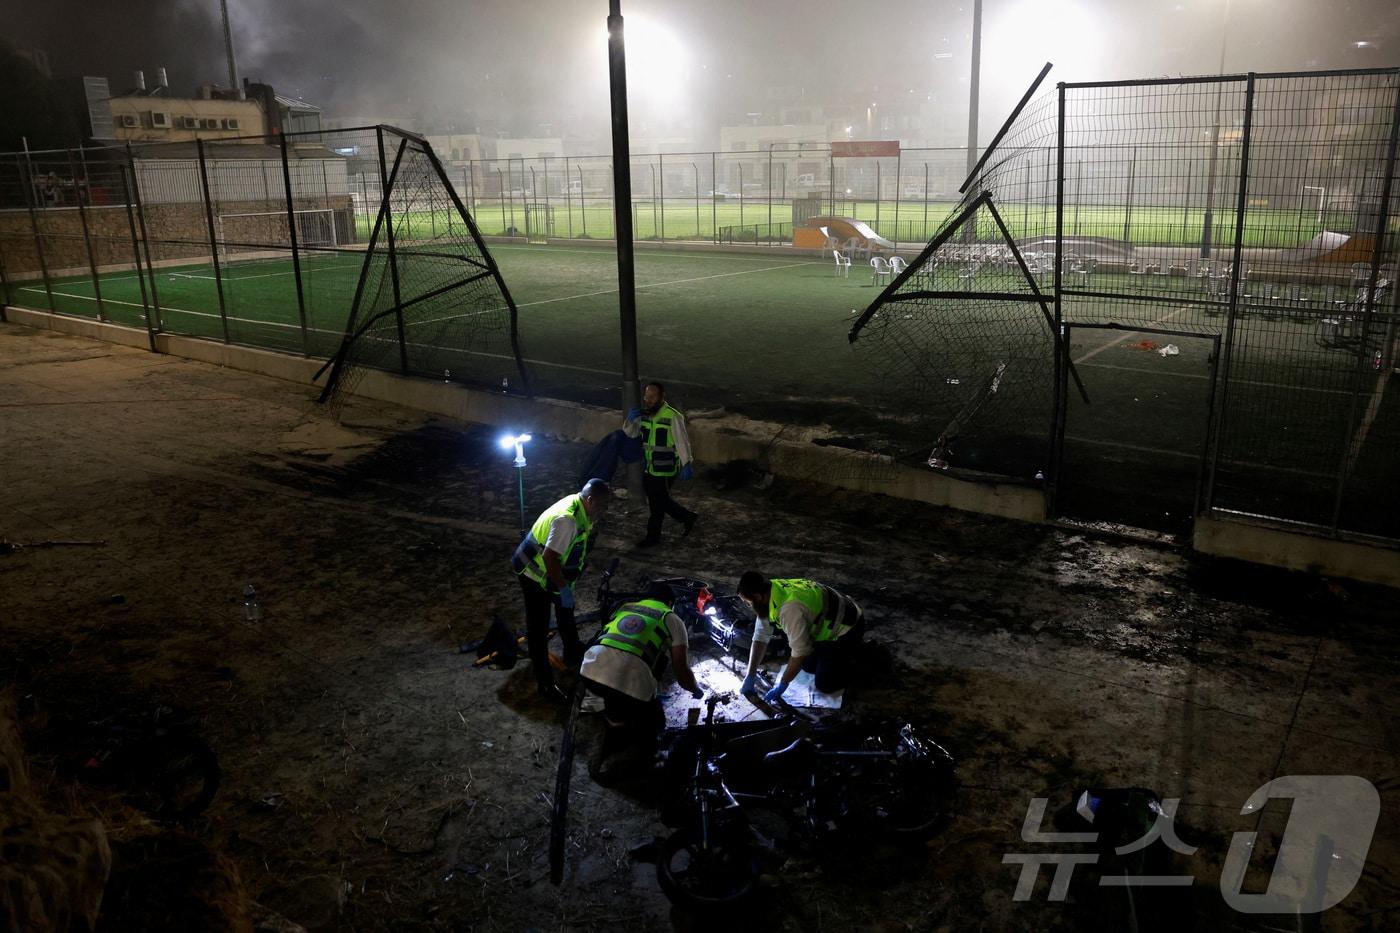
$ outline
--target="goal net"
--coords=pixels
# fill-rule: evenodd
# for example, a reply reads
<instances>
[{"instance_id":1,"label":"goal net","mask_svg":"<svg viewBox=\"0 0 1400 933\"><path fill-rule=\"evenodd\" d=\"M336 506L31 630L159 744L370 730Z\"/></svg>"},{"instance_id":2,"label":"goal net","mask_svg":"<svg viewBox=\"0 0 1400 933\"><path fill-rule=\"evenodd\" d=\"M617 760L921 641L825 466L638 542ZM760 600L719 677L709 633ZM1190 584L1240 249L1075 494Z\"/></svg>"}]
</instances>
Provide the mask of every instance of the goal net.
<instances>
[{"instance_id":1,"label":"goal net","mask_svg":"<svg viewBox=\"0 0 1400 933\"><path fill-rule=\"evenodd\" d=\"M302 248L331 248L339 245L335 209L297 209L291 212L291 221L287 211L224 213L216 216L217 245L219 262L281 257L292 249L291 224L295 222L296 244Z\"/></svg>"}]
</instances>

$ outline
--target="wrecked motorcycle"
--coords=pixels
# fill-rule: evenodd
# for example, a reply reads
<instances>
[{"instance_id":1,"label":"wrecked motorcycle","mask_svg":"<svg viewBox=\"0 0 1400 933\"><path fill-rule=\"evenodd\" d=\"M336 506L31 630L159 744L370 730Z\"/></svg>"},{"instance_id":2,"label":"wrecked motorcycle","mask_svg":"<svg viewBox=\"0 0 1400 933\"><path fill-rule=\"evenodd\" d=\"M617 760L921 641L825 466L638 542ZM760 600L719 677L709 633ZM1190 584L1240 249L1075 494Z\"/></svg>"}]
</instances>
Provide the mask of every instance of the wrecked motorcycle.
<instances>
[{"instance_id":1,"label":"wrecked motorcycle","mask_svg":"<svg viewBox=\"0 0 1400 933\"><path fill-rule=\"evenodd\" d=\"M674 904L698 911L733 907L755 893L763 854L777 849L829 857L868 859L877 850L921 845L941 828L949 814L955 783L953 759L943 747L921 736L909 723L873 728L825 725L801 719L714 723L714 710L727 696L709 697L704 725L671 732L663 744L662 762L670 778L662 784L680 790L663 811L663 820L675 830L652 848L659 884Z\"/></svg>"}]
</instances>

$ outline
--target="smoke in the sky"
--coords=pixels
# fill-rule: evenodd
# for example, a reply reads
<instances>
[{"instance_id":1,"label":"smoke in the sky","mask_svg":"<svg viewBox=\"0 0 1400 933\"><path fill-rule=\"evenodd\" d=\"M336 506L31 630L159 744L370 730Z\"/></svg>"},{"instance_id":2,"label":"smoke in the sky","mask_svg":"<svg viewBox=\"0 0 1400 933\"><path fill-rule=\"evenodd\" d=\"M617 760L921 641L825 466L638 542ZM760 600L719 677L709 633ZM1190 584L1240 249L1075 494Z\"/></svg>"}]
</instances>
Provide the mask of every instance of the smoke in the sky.
<instances>
[{"instance_id":1,"label":"smoke in the sky","mask_svg":"<svg viewBox=\"0 0 1400 933\"><path fill-rule=\"evenodd\" d=\"M273 84L279 91L322 105L328 114L403 121L420 128L498 131L522 135L607 135L606 0L229 0L240 76ZM627 29L633 136L689 138L710 146L718 125L793 104L883 106L919 99L959 120L966 119L972 0L887 0L873 5L844 0L622 0ZM1400 66L1400 5L1390 0L984 0L981 122L988 137L1045 60L1054 61L1051 82L1209 73L1227 72ZM128 86L132 69L168 66L175 92L190 93L198 84L227 82L218 0L125 0L121 2L5 0L8 39L17 46L44 48L59 75L108 75L116 90Z\"/></svg>"}]
</instances>

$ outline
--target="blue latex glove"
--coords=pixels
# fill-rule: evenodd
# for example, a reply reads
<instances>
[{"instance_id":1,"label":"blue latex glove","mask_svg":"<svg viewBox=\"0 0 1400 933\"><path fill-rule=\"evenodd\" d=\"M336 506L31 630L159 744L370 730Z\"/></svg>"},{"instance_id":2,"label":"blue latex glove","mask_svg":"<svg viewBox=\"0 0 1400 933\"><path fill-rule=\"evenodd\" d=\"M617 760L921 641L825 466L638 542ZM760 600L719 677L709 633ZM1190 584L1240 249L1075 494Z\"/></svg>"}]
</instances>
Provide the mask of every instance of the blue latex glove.
<instances>
[{"instance_id":1,"label":"blue latex glove","mask_svg":"<svg viewBox=\"0 0 1400 933\"><path fill-rule=\"evenodd\" d=\"M775 685L768 691L764 694L763 698L766 703L775 704L783 695L788 686L787 682L782 681L780 677Z\"/></svg>"},{"instance_id":2,"label":"blue latex glove","mask_svg":"<svg viewBox=\"0 0 1400 933\"><path fill-rule=\"evenodd\" d=\"M757 689L756 680L756 672L746 676L741 686L741 694L748 695L755 693Z\"/></svg>"},{"instance_id":3,"label":"blue latex glove","mask_svg":"<svg viewBox=\"0 0 1400 933\"><path fill-rule=\"evenodd\" d=\"M567 585L559 590L559 603L562 608L572 610L575 606L575 600L573 591L571 585Z\"/></svg>"},{"instance_id":4,"label":"blue latex glove","mask_svg":"<svg viewBox=\"0 0 1400 933\"><path fill-rule=\"evenodd\" d=\"M678 477L683 481L692 480L694 475L693 465L687 462L682 468Z\"/></svg>"},{"instance_id":5,"label":"blue latex glove","mask_svg":"<svg viewBox=\"0 0 1400 933\"><path fill-rule=\"evenodd\" d=\"M626 421L636 421L640 419L642 414L641 409L637 407L629 409L626 416Z\"/></svg>"}]
</instances>

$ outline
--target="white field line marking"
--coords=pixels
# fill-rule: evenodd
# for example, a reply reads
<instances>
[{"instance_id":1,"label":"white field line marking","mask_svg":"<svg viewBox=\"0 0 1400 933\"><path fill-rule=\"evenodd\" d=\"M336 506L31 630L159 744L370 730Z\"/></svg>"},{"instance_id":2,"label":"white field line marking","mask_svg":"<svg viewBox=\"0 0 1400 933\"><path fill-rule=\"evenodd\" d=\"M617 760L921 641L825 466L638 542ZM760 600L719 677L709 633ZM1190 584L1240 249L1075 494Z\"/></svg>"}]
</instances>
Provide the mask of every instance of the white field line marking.
<instances>
[{"instance_id":1,"label":"white field line marking","mask_svg":"<svg viewBox=\"0 0 1400 933\"><path fill-rule=\"evenodd\" d=\"M1164 449L1066 434L1066 440L1103 447L1109 447L1162 456L1173 457L1198 461L1202 458L1199 452ZM1291 467L1287 467L1222 457L1221 463L1268 471L1289 473L1322 478L1335 478L1335 474Z\"/></svg>"},{"instance_id":2,"label":"white field line marking","mask_svg":"<svg viewBox=\"0 0 1400 933\"><path fill-rule=\"evenodd\" d=\"M1137 332L1128 330L1114 340L1086 352L1073 361L1076 365L1082 363L1107 350L1121 343ZM1186 311L1187 307L1180 307L1174 311L1152 321L1146 327L1166 322Z\"/></svg>"},{"instance_id":3,"label":"white field line marking","mask_svg":"<svg viewBox=\"0 0 1400 933\"><path fill-rule=\"evenodd\" d=\"M636 289L663 287L721 278L759 273L817 263L801 262L740 271L700 276L677 280L636 285ZM611 289L516 304L517 309L618 293L619 287ZM414 324L431 324L461 318L503 311L506 307L502 306L483 310L417 322Z\"/></svg>"},{"instance_id":4,"label":"white field line marking","mask_svg":"<svg viewBox=\"0 0 1400 933\"><path fill-rule=\"evenodd\" d=\"M228 321L254 325L300 330L300 325L278 322L256 320L229 316ZM215 313L195 311L163 305L160 310L161 314L171 313L218 319L219 315ZM140 303L104 298L102 302L140 308L145 308ZM96 301L95 297L78 295L55 291L53 295L81 300ZM308 327L308 331L313 333L340 335L343 331ZM42 288L25 287L20 290L44 293Z\"/></svg>"},{"instance_id":5,"label":"white field line marking","mask_svg":"<svg viewBox=\"0 0 1400 933\"><path fill-rule=\"evenodd\" d=\"M733 254L721 254L711 255L681 251L659 251L645 250L636 253L637 257L715 261L754 262L770 262L767 258ZM587 254L594 255L601 254L608 255L611 251L605 248L594 249L578 248L567 248L548 246L513 246L499 245L490 252L515 251L546 252ZM824 265L826 260L810 260L803 264Z\"/></svg>"},{"instance_id":6,"label":"white field line marking","mask_svg":"<svg viewBox=\"0 0 1400 933\"><path fill-rule=\"evenodd\" d=\"M286 276L295 274L295 270L285 270L285 271L247 275L223 275L222 280L233 282L272 277ZM357 262L353 264L303 266L301 271L305 274L324 271L337 271L361 268L361 263ZM172 272L168 274L172 278L198 279L213 281L215 276L191 273Z\"/></svg>"},{"instance_id":7,"label":"white field line marking","mask_svg":"<svg viewBox=\"0 0 1400 933\"><path fill-rule=\"evenodd\" d=\"M1323 387L1303 386L1257 380L1233 379L1229 381L1232 386L1246 385L1274 389L1285 389L1302 392L1309 392L1350 396L1351 392L1347 390ZM1211 377L1206 374L1172 372L1112 364L1087 363L1086 368L1097 368L1110 369L1147 375L1157 375L1188 379L1207 380Z\"/></svg>"}]
</instances>

